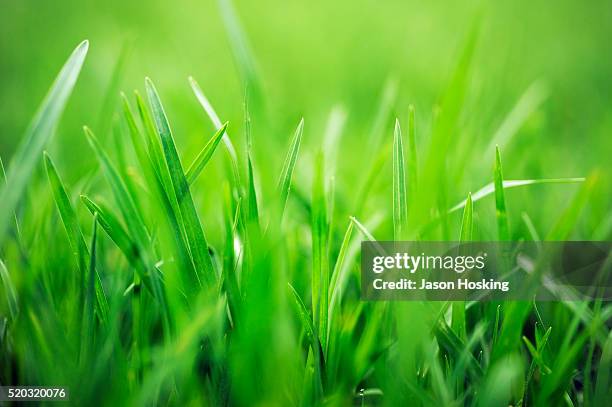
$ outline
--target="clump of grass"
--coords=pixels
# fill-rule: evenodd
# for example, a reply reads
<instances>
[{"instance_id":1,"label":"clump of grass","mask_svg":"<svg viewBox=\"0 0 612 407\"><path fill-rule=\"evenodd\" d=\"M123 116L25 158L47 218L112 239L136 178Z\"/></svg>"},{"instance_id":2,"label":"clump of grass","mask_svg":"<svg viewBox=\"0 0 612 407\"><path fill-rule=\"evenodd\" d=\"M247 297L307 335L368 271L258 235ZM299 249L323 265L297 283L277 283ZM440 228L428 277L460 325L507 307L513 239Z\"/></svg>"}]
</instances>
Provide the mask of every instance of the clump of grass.
<instances>
[{"instance_id":1,"label":"clump of grass","mask_svg":"<svg viewBox=\"0 0 612 407\"><path fill-rule=\"evenodd\" d=\"M146 101L138 94L120 97L119 159L114 159L106 137L85 126L84 134L97 161L95 182L70 185L61 176L61 155L41 155L74 84L87 49L87 42L79 46L68 60L14 158L0 196L0 383L7 384L61 385L70 387L74 403L84 404L341 405L356 403L372 405L557 405L562 402L603 406L610 384L610 306L605 303L518 302L494 303L372 303L361 301L358 250L360 240L418 238L426 241L454 236L458 241L528 239L543 234L554 240L568 238L598 184L598 177L507 180L502 173L500 149L495 152L493 171L480 182L491 182L471 195L449 182L449 160L465 97L476 34L471 35L442 102L442 115L426 139L424 160L418 155L415 110L408 108L407 154L399 120L381 148L377 132L383 133L397 92L393 81L384 93L371 140L376 151L359 180L328 168L325 148L317 148L311 177L296 176L307 167L302 140L306 133L303 118L290 138L285 160L273 181L259 179L253 152L258 135L251 133L250 98L245 98L246 151L242 155L227 134L232 125L223 123L197 83L190 79L195 96L216 129L189 167L185 162L158 92L150 79L145 80ZM581 182L582 187L566 209L550 207L551 231L538 230L530 220L525 234L511 216L521 203L506 205L516 187ZM228 1L221 2L244 77L250 83L258 82L253 63ZM215 189L203 189L195 180L214 176L210 170L223 142L226 164ZM499 136L506 144L512 128L542 97L531 92ZM38 191L34 202L26 193L37 176L34 169L41 159L47 171L47 187ZM223 215L202 212L201 199L222 201ZM370 212L365 202L374 195L389 203L383 209ZM258 195L258 183L273 182L272 196ZM385 173L384 192L374 187L378 173ZM352 159L339 148L338 161ZM343 188L328 188L332 176ZM467 196L466 200L452 207L447 202ZM504 171L512 173L512 161L505 160ZM35 243L36 239L54 240L51 245ZM475 158L468 158L457 166L469 166ZM47 211L42 203L46 200L55 204ZM300 191L310 187L310 199ZM487 218L487 207L496 213Z\"/></svg>"}]
</instances>

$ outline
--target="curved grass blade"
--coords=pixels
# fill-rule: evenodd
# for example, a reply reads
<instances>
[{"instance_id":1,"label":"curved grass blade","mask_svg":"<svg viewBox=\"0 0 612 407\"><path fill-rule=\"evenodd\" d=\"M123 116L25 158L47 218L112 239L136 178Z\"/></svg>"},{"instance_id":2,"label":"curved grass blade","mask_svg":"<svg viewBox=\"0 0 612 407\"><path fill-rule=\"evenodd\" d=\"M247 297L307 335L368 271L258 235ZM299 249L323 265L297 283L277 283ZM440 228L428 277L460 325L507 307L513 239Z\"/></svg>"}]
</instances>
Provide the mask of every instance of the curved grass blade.
<instances>
[{"instance_id":1,"label":"curved grass blade","mask_svg":"<svg viewBox=\"0 0 612 407\"><path fill-rule=\"evenodd\" d=\"M407 208L405 168L404 154L402 136L400 124L397 118L395 122L393 149L393 214L394 236L395 240L401 240L407 228L407 219L408 213Z\"/></svg>"},{"instance_id":2,"label":"curved grass blade","mask_svg":"<svg viewBox=\"0 0 612 407\"><path fill-rule=\"evenodd\" d=\"M225 133L229 122L225 122L217 131L214 136L210 139L191 164L186 173L186 177L189 184L191 185L197 178L211 158L218 145Z\"/></svg>"},{"instance_id":3,"label":"curved grass blade","mask_svg":"<svg viewBox=\"0 0 612 407\"><path fill-rule=\"evenodd\" d=\"M138 247L133 241L123 227L120 222L110 210L94 202L85 195L80 195L81 200L92 215L97 214L99 224L109 237L117 246L125 256L127 261L143 274L147 268L140 256Z\"/></svg>"},{"instance_id":4,"label":"curved grass blade","mask_svg":"<svg viewBox=\"0 0 612 407\"><path fill-rule=\"evenodd\" d=\"M546 184L567 184L580 183L584 182L587 178L577 177L572 178L562 178L540 179L503 180L503 189L509 189L524 186ZM472 202L476 202L494 193L495 189L494 183L489 183L472 194ZM467 201L465 199L451 208L447 213L452 213L465 207Z\"/></svg>"},{"instance_id":5,"label":"curved grass blade","mask_svg":"<svg viewBox=\"0 0 612 407\"><path fill-rule=\"evenodd\" d=\"M192 198L189 186L183 170L165 112L153 83L147 77L145 84L158 134L161 140L164 153L175 195L178 199L178 205L181 215L182 226L185 232L196 272L193 278L192 290L202 285L200 276L209 287L215 283L215 273L208 249L208 244Z\"/></svg>"},{"instance_id":6,"label":"curved grass blade","mask_svg":"<svg viewBox=\"0 0 612 407\"><path fill-rule=\"evenodd\" d=\"M76 258L80 273L81 279L79 288L84 288L86 283L86 276L88 275L87 260L89 253L77 217L76 212L69 198L64 185L49 155L45 151L44 156L45 166L51 188L60 216L68 237L69 243ZM95 276L96 309L103 324L106 325L108 321L109 306L100 277L94 269Z\"/></svg>"},{"instance_id":7,"label":"curved grass blade","mask_svg":"<svg viewBox=\"0 0 612 407\"><path fill-rule=\"evenodd\" d=\"M84 40L73 52L57 76L54 83L42 103L24 135L23 139L14 155L8 170L8 180L5 186L0 186L0 245L3 242L15 209L25 190L29 179L39 159L44 146L54 133L62 113L78 77L88 50L89 42Z\"/></svg>"},{"instance_id":8,"label":"curved grass blade","mask_svg":"<svg viewBox=\"0 0 612 407\"><path fill-rule=\"evenodd\" d=\"M288 197L290 192L293 173L296 164L304 128L304 120L302 117L295 131L281 171L281 174L278 185L278 189L280 194L280 218L282 219Z\"/></svg>"}]
</instances>

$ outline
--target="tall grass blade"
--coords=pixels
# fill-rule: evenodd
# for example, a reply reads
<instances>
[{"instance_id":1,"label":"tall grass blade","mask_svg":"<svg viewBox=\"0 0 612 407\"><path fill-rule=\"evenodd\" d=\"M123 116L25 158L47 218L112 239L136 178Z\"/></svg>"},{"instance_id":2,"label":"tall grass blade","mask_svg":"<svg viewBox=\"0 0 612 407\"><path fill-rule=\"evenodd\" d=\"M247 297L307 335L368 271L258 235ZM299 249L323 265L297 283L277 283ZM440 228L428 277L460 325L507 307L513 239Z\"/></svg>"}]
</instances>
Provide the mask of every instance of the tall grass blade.
<instances>
[{"instance_id":1,"label":"tall grass blade","mask_svg":"<svg viewBox=\"0 0 612 407\"><path fill-rule=\"evenodd\" d=\"M415 109L413 105L409 105L408 130L408 147L407 180L408 206L410 207L416 198L418 183L418 161L417 156L416 133L415 113Z\"/></svg>"},{"instance_id":2,"label":"tall grass blade","mask_svg":"<svg viewBox=\"0 0 612 407\"><path fill-rule=\"evenodd\" d=\"M28 181L39 159L44 146L54 133L62 113L78 77L88 50L89 42L84 40L73 52L57 76L54 83L43 101L25 133L22 141L18 147L12 159L8 172L7 184L0 187L0 244L2 244L17 205L27 187Z\"/></svg>"},{"instance_id":3,"label":"tall grass blade","mask_svg":"<svg viewBox=\"0 0 612 407\"><path fill-rule=\"evenodd\" d=\"M312 214L311 218L312 248L313 267L312 274L312 304L315 323L320 336L320 340L324 349L326 349L326 339L328 318L329 302L329 268L328 249L329 229L327 209L327 199L325 187L324 157L321 151L317 156L315 166L316 166L312 189Z\"/></svg>"},{"instance_id":4,"label":"tall grass blade","mask_svg":"<svg viewBox=\"0 0 612 407\"><path fill-rule=\"evenodd\" d=\"M259 104L262 102L262 93L260 81L257 72L255 60L253 56L245 34L239 20L231 0L218 0L222 19L228 36L234 58L238 69L246 87L252 92L255 97L255 102Z\"/></svg>"},{"instance_id":5,"label":"tall grass blade","mask_svg":"<svg viewBox=\"0 0 612 407\"><path fill-rule=\"evenodd\" d=\"M89 267L87 275L86 285L83 287L85 291L85 295L83 313L83 319L81 341L81 362L89 360L93 349L94 335L94 315L95 293L96 257L97 225L97 220L98 216L96 212L93 217L93 232L91 240L91 245Z\"/></svg>"},{"instance_id":6,"label":"tall grass blade","mask_svg":"<svg viewBox=\"0 0 612 407\"><path fill-rule=\"evenodd\" d=\"M393 149L393 213L394 235L395 240L401 240L407 228L407 219L408 213L407 208L406 185L405 165L403 144L400 124L397 118L395 122Z\"/></svg>"},{"instance_id":7,"label":"tall grass blade","mask_svg":"<svg viewBox=\"0 0 612 407\"><path fill-rule=\"evenodd\" d=\"M295 131L281 171L281 175L279 180L278 187L280 198L279 200L280 204L280 214L281 220L285 209L287 200L290 192L293 173L297 160L302 138L304 125L304 120L302 117Z\"/></svg>"},{"instance_id":8,"label":"tall grass blade","mask_svg":"<svg viewBox=\"0 0 612 407\"><path fill-rule=\"evenodd\" d=\"M181 215L182 226L185 231L196 273L193 279L194 284L192 289L202 285L202 280L210 287L215 283L215 274L211 258L208 249L208 244L193 202L188 182L184 172L164 110L156 90L151 80L147 78L145 84L154 119L159 137L160 137L173 188L178 201L178 205Z\"/></svg>"},{"instance_id":9,"label":"tall grass blade","mask_svg":"<svg viewBox=\"0 0 612 407\"><path fill-rule=\"evenodd\" d=\"M497 223L498 227L498 237L499 241L510 241L510 234L504 192L502 166L499 148L496 148L496 152L494 172L495 199Z\"/></svg>"}]
</instances>

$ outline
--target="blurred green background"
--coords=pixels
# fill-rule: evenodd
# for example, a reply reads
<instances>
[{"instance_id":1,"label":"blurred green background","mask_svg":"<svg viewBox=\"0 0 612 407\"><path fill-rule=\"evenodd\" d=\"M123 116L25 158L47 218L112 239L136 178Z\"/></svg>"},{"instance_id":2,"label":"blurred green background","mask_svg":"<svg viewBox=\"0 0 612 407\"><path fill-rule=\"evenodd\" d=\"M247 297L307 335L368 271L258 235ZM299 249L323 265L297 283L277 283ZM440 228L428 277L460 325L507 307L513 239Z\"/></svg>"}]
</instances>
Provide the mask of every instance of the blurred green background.
<instances>
[{"instance_id":1,"label":"blurred green background","mask_svg":"<svg viewBox=\"0 0 612 407\"><path fill-rule=\"evenodd\" d=\"M348 114L339 163L340 174L356 174L360 159L372 154L362 147L371 127L384 85L392 77L399 83L398 99L393 105L395 115L405 118L408 104L416 105L418 138L427 138L432 112L447 83L467 32L479 15L481 26L468 95L456 137L468 137L471 143L486 145L522 94L537 80L549 96L520 128L517 136L504 150L507 178L529 178L583 176L598 168L609 174L612 145L609 141L612 128L612 57L608 47L612 32L612 6L610 2L544 1L487 2L479 1L332 1L265 0L256 2L234 1L235 8L249 41L265 99L266 123L254 123L255 157L264 178L275 177L292 130L302 115L306 120L305 146L318 146L331 108L340 104ZM85 123L97 129L115 65L126 43L129 50L119 89L141 88L145 74L157 83L186 161L191 159L214 130L190 91L187 76L196 77L223 120L230 120L230 132L241 145L244 89L234 61L216 1L105 1L3 2L0 17L0 155L10 157L30 118L70 50L83 38L91 40L91 49L81 77L65 113L59 134L50 149L64 157L63 167L73 167L68 176L71 182L93 164L77 151L90 155L80 128ZM492 157L479 157L485 164L462 184L462 191L477 189L489 179ZM543 198L555 202L566 197L554 189ZM386 133L391 140L391 118ZM544 207L551 202L537 202Z\"/></svg>"}]
</instances>

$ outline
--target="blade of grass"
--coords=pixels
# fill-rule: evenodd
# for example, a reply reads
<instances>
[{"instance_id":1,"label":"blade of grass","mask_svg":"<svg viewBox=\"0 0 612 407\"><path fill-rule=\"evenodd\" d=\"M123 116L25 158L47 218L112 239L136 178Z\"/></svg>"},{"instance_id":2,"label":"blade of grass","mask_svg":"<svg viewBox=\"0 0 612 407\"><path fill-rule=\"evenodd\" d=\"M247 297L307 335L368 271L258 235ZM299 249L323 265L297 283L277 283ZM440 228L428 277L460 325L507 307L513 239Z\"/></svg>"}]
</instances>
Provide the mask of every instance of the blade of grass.
<instances>
[{"instance_id":1,"label":"blade of grass","mask_svg":"<svg viewBox=\"0 0 612 407\"><path fill-rule=\"evenodd\" d=\"M67 194L65 185L62 181L50 156L45 151L44 155L45 167L52 190L56 205L68 237L69 242L78 265L80 273L80 287L86 287L86 276L88 275L87 262L89 254L77 216L76 212ZM109 306L100 277L94 269L95 277L96 310L103 325L106 326L108 319Z\"/></svg>"},{"instance_id":2,"label":"blade of grass","mask_svg":"<svg viewBox=\"0 0 612 407\"><path fill-rule=\"evenodd\" d=\"M29 179L39 159L44 146L54 133L63 111L81 70L89 45L88 41L83 41L73 52L57 76L54 83L43 101L25 133L14 155L9 168L7 184L0 187L0 244L2 244L17 205L27 187Z\"/></svg>"},{"instance_id":3,"label":"blade of grass","mask_svg":"<svg viewBox=\"0 0 612 407\"><path fill-rule=\"evenodd\" d=\"M546 184L567 184L580 183L584 182L586 178L577 177L573 178L563 178L539 179L503 180L503 189L509 189L524 186ZM495 189L494 183L489 183L472 194L472 202L476 202L494 193ZM452 213L465 207L466 199L452 207L447 213Z\"/></svg>"},{"instance_id":4,"label":"blade of grass","mask_svg":"<svg viewBox=\"0 0 612 407\"><path fill-rule=\"evenodd\" d=\"M305 333L316 361L315 367L317 393L322 394L324 371L325 373L325 362L323 358L323 351L316 326L310 316L304 303L300 296L290 283L288 285L294 298L294 303Z\"/></svg>"},{"instance_id":5,"label":"blade of grass","mask_svg":"<svg viewBox=\"0 0 612 407\"><path fill-rule=\"evenodd\" d=\"M287 154L282 168L278 186L280 197L280 219L282 219L288 197L290 192L293 173L296 164L302 137L304 125L304 120L302 117L295 131Z\"/></svg>"},{"instance_id":6,"label":"blade of grass","mask_svg":"<svg viewBox=\"0 0 612 407\"><path fill-rule=\"evenodd\" d=\"M416 198L416 193L418 185L418 163L417 159L416 136L415 109L413 105L409 105L408 140L408 157L407 170L408 204L409 208Z\"/></svg>"},{"instance_id":7,"label":"blade of grass","mask_svg":"<svg viewBox=\"0 0 612 407\"><path fill-rule=\"evenodd\" d=\"M205 111L215 128L218 129L222 127L222 122L209 101L198 84L193 77L189 77L190 85L198 101ZM241 193L241 187L238 162L236 151L226 131L223 137L222 137L228 158L230 164L233 172L235 186Z\"/></svg>"},{"instance_id":8,"label":"blade of grass","mask_svg":"<svg viewBox=\"0 0 612 407\"><path fill-rule=\"evenodd\" d=\"M495 198L497 223L498 227L498 237L499 241L510 241L510 234L504 193L502 168L499 148L496 148L496 152L494 174Z\"/></svg>"},{"instance_id":9,"label":"blade of grass","mask_svg":"<svg viewBox=\"0 0 612 407\"><path fill-rule=\"evenodd\" d=\"M225 133L228 125L227 121L215 134L207 143L197 156L189 167L186 173L186 177L189 184L193 184L211 158L218 145Z\"/></svg>"},{"instance_id":10,"label":"blade of grass","mask_svg":"<svg viewBox=\"0 0 612 407\"><path fill-rule=\"evenodd\" d=\"M465 341L467 337L465 301L453 301L452 306L452 316L451 327L460 339ZM467 202L463 214L460 235L460 242L467 242L472 240L473 220L473 207L471 197L471 193L468 193ZM464 383L461 379L461 385Z\"/></svg>"},{"instance_id":11,"label":"blade of grass","mask_svg":"<svg viewBox=\"0 0 612 407\"><path fill-rule=\"evenodd\" d=\"M224 27L227 33L232 53L236 64L244 83L254 96L256 104L261 104L263 95L259 78L257 72L255 60L253 56L246 36L241 25L231 0L218 0L219 6Z\"/></svg>"},{"instance_id":12,"label":"blade of grass","mask_svg":"<svg viewBox=\"0 0 612 407\"><path fill-rule=\"evenodd\" d=\"M80 360L83 365L88 362L92 355L95 331L94 328L95 284L96 266L96 251L97 229L97 220L98 216L96 212L93 217L93 230L91 244L89 267L86 284L84 288L85 293L83 313L83 318L81 340L81 347Z\"/></svg>"},{"instance_id":13,"label":"blade of grass","mask_svg":"<svg viewBox=\"0 0 612 407\"><path fill-rule=\"evenodd\" d=\"M6 266L2 260L0 260L0 281L2 281L9 310L9 314L12 321L15 321L19 312L18 300L17 299L16 291L12 282L10 275Z\"/></svg>"},{"instance_id":14,"label":"blade of grass","mask_svg":"<svg viewBox=\"0 0 612 407\"><path fill-rule=\"evenodd\" d=\"M524 123L529 117L546 99L548 95L548 89L540 82L533 82L521 96L514 107L505 118L493 136L485 151L485 157L493 155L496 146L503 148L508 144Z\"/></svg>"},{"instance_id":15,"label":"blade of grass","mask_svg":"<svg viewBox=\"0 0 612 407\"><path fill-rule=\"evenodd\" d=\"M398 118L395 122L393 149L393 213L394 235L394 240L401 240L407 228L406 222L408 217L406 191L406 181L405 168L404 153L401 129Z\"/></svg>"},{"instance_id":16,"label":"blade of grass","mask_svg":"<svg viewBox=\"0 0 612 407\"><path fill-rule=\"evenodd\" d=\"M193 279L194 283L192 289L202 286L202 279L210 288L214 283L216 278L208 248L208 244L192 198L189 186L183 170L165 112L153 83L147 77L145 84L158 134L161 140L166 161L170 174L173 189L178 200L178 205L181 215L182 226L185 231L196 273Z\"/></svg>"},{"instance_id":17,"label":"blade of grass","mask_svg":"<svg viewBox=\"0 0 612 407\"><path fill-rule=\"evenodd\" d=\"M312 211L311 222L313 267L312 274L312 303L315 325L320 336L320 340L324 349L326 349L326 340L328 319L329 303L329 273L328 250L329 229L327 209L327 201L325 185L324 158L323 153L319 152L316 157L315 172L312 189Z\"/></svg>"}]
</instances>

